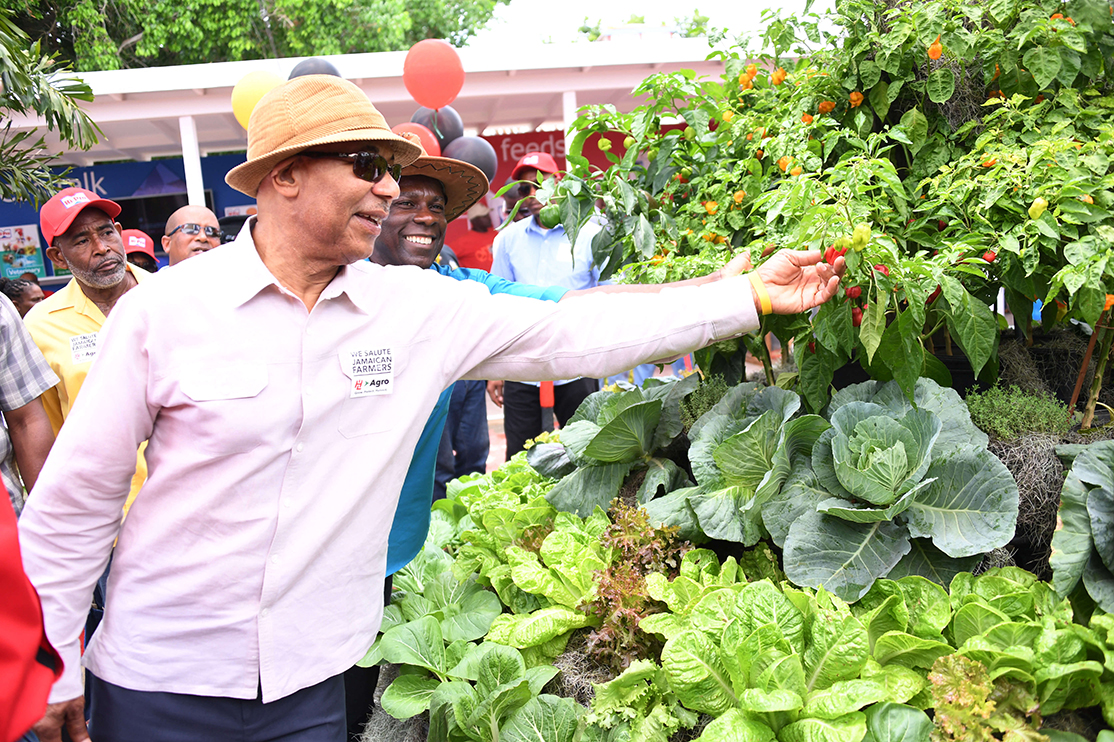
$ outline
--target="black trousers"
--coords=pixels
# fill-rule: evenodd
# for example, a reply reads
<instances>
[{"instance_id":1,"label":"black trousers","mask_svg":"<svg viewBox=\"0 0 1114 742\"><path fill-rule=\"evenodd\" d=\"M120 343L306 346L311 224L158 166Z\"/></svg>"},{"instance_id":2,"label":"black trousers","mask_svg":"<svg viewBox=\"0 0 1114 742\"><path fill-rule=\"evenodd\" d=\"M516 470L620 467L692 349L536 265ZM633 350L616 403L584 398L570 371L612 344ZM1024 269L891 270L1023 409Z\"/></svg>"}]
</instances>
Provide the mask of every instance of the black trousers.
<instances>
[{"instance_id":1,"label":"black trousers","mask_svg":"<svg viewBox=\"0 0 1114 742\"><path fill-rule=\"evenodd\" d=\"M539 387L524 383L507 381L504 385L503 400L504 428L506 439L506 456L508 460L514 455L525 448L526 441L542 433L542 417ZM597 379L581 378L568 383L554 386L554 414L559 424L564 425L588 395L599 390L599 383Z\"/></svg>"},{"instance_id":2,"label":"black trousers","mask_svg":"<svg viewBox=\"0 0 1114 742\"><path fill-rule=\"evenodd\" d=\"M348 742L358 742L369 716L374 710L374 695L379 679L380 667L376 665L371 667L354 666L343 673L343 682L345 693L345 709ZM384 589L384 606L390 605L393 580L393 575L388 575L385 580Z\"/></svg>"},{"instance_id":3,"label":"black trousers","mask_svg":"<svg viewBox=\"0 0 1114 742\"><path fill-rule=\"evenodd\" d=\"M344 720L344 687L341 677L337 676L278 700L265 704L258 698L250 700L131 690L106 682L87 672L85 681L92 686L89 730L91 739L107 742L197 742L201 740L236 740L240 742L341 742L345 739Z\"/></svg>"}]
</instances>

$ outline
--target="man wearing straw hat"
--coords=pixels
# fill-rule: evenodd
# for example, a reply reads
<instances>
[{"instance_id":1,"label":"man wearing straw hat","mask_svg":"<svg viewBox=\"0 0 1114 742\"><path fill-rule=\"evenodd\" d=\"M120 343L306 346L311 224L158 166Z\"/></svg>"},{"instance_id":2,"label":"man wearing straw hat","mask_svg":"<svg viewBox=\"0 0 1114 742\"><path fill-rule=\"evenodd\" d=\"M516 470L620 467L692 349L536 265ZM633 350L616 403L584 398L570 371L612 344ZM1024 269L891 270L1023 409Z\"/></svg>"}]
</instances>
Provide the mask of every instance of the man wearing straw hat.
<instances>
[{"instance_id":1,"label":"man wearing straw hat","mask_svg":"<svg viewBox=\"0 0 1114 742\"><path fill-rule=\"evenodd\" d=\"M749 275L653 295L603 295L556 303L493 295L473 282L447 281L430 271L389 268L366 262L397 192L398 169L418 157L419 148L394 134L358 87L336 77L310 75L289 80L262 98L249 121L247 162L228 173L227 182L258 201L258 214L235 241L147 280L116 303L83 393L46 462L19 527L26 571L42 597L47 634L67 665L36 732L53 741L64 724L77 742L85 738L77 641L90 594L117 538L105 618L82 659L94 691L90 727L93 739L343 740L344 732L343 672L364 654L381 623L387 536L410 455L440 392L458 378L544 379L579 373L603 376L648 360L670 357L757 327L757 312L798 312L833 297L843 265L820 264L820 253L783 253ZM148 482L122 525L118 516L140 442L147 440ZM629 316L656 317L643 328L627 326Z\"/></svg>"}]
</instances>

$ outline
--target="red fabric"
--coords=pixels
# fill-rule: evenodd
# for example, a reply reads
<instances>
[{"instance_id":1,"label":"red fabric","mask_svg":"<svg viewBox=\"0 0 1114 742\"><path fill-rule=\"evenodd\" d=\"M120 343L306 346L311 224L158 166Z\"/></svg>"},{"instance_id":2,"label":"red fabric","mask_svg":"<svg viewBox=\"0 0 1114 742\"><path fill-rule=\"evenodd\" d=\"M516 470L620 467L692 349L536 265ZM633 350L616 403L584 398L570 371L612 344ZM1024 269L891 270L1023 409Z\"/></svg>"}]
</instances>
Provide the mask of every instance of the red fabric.
<instances>
[{"instance_id":1,"label":"red fabric","mask_svg":"<svg viewBox=\"0 0 1114 742\"><path fill-rule=\"evenodd\" d=\"M450 243L461 267L490 271L493 259L491 248L496 234L494 230L483 232L469 230L457 237Z\"/></svg>"},{"instance_id":2,"label":"red fabric","mask_svg":"<svg viewBox=\"0 0 1114 742\"><path fill-rule=\"evenodd\" d=\"M548 408L552 409L554 406L554 384L551 380L545 382L541 382L540 389L540 406L543 408Z\"/></svg>"},{"instance_id":3,"label":"red fabric","mask_svg":"<svg viewBox=\"0 0 1114 742\"><path fill-rule=\"evenodd\" d=\"M42 717L52 684L62 671L62 661L45 637L41 605L37 593L24 574L17 536L16 518L9 499L5 496L0 507L0 594L3 598L0 602L0 740L6 742L17 739Z\"/></svg>"}]
</instances>

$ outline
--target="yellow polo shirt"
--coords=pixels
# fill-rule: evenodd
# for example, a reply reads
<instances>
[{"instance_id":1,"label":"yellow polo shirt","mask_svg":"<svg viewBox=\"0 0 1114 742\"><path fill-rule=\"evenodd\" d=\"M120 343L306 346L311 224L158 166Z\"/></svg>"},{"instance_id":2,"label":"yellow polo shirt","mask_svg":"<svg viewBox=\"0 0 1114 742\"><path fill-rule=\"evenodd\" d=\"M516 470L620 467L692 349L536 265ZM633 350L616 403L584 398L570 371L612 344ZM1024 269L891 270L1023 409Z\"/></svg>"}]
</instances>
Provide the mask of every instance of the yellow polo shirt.
<instances>
[{"instance_id":1,"label":"yellow polo shirt","mask_svg":"<svg viewBox=\"0 0 1114 742\"><path fill-rule=\"evenodd\" d=\"M100 308L86 297L74 278L65 286L32 308L23 319L33 339L60 380L59 384L42 394L41 399L56 437L76 399L98 348L98 333L107 319ZM125 514L146 479L147 470L141 447L137 455L137 463L129 496L124 509ZM125 265L139 283L149 277L149 273L129 263Z\"/></svg>"}]
</instances>

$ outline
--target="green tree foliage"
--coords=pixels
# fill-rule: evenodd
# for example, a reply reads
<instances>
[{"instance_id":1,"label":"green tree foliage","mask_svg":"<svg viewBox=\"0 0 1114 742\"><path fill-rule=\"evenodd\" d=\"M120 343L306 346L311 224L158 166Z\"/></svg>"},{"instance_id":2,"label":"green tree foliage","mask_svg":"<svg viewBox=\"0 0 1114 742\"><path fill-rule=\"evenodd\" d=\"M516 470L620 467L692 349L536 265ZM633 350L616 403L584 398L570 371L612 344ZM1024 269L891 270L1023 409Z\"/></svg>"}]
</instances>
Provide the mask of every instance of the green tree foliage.
<instances>
[{"instance_id":1,"label":"green tree foliage","mask_svg":"<svg viewBox=\"0 0 1114 742\"><path fill-rule=\"evenodd\" d=\"M54 157L45 150L45 138L35 130L12 132L10 116L14 114L37 114L45 119L48 129L57 131L71 149L87 149L95 143L98 130L93 122L77 105L78 100L93 100L92 91L80 80L71 76L23 32L13 24L9 12L0 8L0 107L9 120L0 131L0 198L39 202L46 199L66 184L65 176L49 169Z\"/></svg>"},{"instance_id":2,"label":"green tree foliage","mask_svg":"<svg viewBox=\"0 0 1114 742\"><path fill-rule=\"evenodd\" d=\"M283 0L186 0L170 3L153 0L109 0L101 4L86 0L66 0L50 3L34 0L1 0L0 5L15 13L15 23L50 51L82 71L283 57L402 50L425 38L442 38L459 47L490 20L497 4L508 0Z\"/></svg>"}]
</instances>

